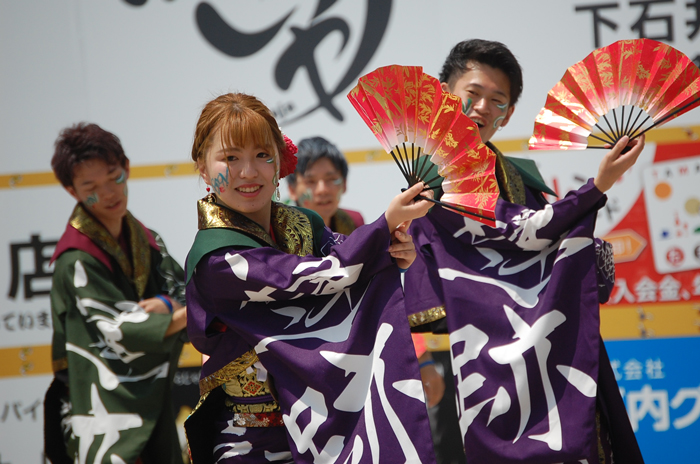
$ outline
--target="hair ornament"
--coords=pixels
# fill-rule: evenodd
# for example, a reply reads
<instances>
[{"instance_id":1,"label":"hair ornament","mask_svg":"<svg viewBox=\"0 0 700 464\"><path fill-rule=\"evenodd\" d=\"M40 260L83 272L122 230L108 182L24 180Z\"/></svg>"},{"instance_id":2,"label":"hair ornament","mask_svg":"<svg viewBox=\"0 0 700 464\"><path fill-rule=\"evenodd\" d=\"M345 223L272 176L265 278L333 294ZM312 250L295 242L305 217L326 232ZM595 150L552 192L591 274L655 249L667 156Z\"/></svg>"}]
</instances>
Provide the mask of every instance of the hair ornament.
<instances>
[{"instance_id":1,"label":"hair ornament","mask_svg":"<svg viewBox=\"0 0 700 464\"><path fill-rule=\"evenodd\" d=\"M297 161L296 153L298 152L298 148L294 143L287 135L283 134L284 140L286 146L284 150L280 155L280 173L279 177L283 178L288 175L295 172Z\"/></svg>"}]
</instances>

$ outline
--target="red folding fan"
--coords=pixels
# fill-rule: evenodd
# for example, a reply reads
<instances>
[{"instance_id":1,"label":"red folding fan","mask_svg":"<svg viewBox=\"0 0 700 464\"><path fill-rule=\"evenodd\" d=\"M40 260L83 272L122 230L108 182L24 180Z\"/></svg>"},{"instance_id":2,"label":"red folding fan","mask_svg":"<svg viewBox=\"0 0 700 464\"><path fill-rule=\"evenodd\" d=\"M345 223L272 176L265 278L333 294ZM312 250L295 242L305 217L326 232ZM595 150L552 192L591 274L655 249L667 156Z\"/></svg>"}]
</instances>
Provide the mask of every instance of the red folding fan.
<instances>
[{"instance_id":1,"label":"red folding fan","mask_svg":"<svg viewBox=\"0 0 700 464\"><path fill-rule=\"evenodd\" d=\"M443 177L442 187L444 194L441 201L433 201L474 219L491 225L495 223L494 209L499 193L495 172L496 155L481 141L477 125L462 113L462 103L459 97L442 91L438 80L424 73L422 67L394 65L380 68L360 78L357 86L350 91L348 98L387 152L391 154L410 186L422 180L428 184L439 178L426 179L432 163L438 166L438 174Z\"/></svg>"},{"instance_id":2,"label":"red folding fan","mask_svg":"<svg viewBox=\"0 0 700 464\"><path fill-rule=\"evenodd\" d=\"M529 149L534 150L604 148L601 144L588 145L588 137L613 145L624 135L634 138L700 105L700 70L687 56L666 44L648 39L619 41L594 51L583 60L570 67L562 78L549 92L545 105L535 119L534 132L529 141ZM595 129L599 131L598 135L590 133Z\"/></svg>"}]
</instances>

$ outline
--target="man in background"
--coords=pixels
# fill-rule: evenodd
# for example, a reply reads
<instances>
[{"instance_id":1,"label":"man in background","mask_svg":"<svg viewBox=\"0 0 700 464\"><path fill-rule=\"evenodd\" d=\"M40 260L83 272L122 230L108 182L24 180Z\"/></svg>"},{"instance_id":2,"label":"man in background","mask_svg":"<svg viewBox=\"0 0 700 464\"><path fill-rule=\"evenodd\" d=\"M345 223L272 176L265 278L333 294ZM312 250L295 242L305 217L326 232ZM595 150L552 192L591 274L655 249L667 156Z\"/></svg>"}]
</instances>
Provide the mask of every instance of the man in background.
<instances>
[{"instance_id":1,"label":"man in background","mask_svg":"<svg viewBox=\"0 0 700 464\"><path fill-rule=\"evenodd\" d=\"M348 235L358 227L364 224L363 216L358 212L339 208L341 197L345 193L348 173L348 164L340 150L332 143L321 137L313 137L301 140L298 147L296 172L287 177L290 197L299 206L313 210L323 218L325 225L335 232Z\"/></svg>"}]
</instances>

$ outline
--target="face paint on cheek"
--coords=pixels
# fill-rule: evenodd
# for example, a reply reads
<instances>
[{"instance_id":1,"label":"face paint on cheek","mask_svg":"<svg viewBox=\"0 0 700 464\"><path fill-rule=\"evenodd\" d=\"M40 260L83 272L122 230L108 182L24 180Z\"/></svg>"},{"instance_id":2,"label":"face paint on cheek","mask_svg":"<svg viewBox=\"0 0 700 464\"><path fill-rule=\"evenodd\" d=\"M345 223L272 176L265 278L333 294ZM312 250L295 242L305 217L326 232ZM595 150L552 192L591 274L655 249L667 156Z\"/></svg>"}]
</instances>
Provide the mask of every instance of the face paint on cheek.
<instances>
[{"instance_id":1,"label":"face paint on cheek","mask_svg":"<svg viewBox=\"0 0 700 464\"><path fill-rule=\"evenodd\" d=\"M99 202L99 198L96 192L91 194L86 198L85 202L86 206L88 206L94 208L97 203Z\"/></svg>"},{"instance_id":2,"label":"face paint on cheek","mask_svg":"<svg viewBox=\"0 0 700 464\"><path fill-rule=\"evenodd\" d=\"M493 128L496 129L502 124L502 122L505 118L506 117L502 115L495 119L493 123ZM508 103L503 103L505 104L499 104L495 106L503 113L507 112L508 107Z\"/></svg>"},{"instance_id":3,"label":"face paint on cheek","mask_svg":"<svg viewBox=\"0 0 700 464\"><path fill-rule=\"evenodd\" d=\"M462 106L462 110L463 114L468 116L468 114L471 110L473 105L473 102L471 98L467 98L466 102L463 102Z\"/></svg>"},{"instance_id":4,"label":"face paint on cheek","mask_svg":"<svg viewBox=\"0 0 700 464\"><path fill-rule=\"evenodd\" d=\"M121 184L125 182L126 178L126 170L122 169L122 171L120 175L116 180L117 185L118 184Z\"/></svg>"},{"instance_id":5,"label":"face paint on cheek","mask_svg":"<svg viewBox=\"0 0 700 464\"><path fill-rule=\"evenodd\" d=\"M313 194L312 190L307 188L299 197L298 204L299 202L299 206L306 207L307 207L313 203Z\"/></svg>"},{"instance_id":6,"label":"face paint on cheek","mask_svg":"<svg viewBox=\"0 0 700 464\"><path fill-rule=\"evenodd\" d=\"M126 197L128 197L128 187L129 186L125 185L123 191L123 195Z\"/></svg>"},{"instance_id":7,"label":"face paint on cheek","mask_svg":"<svg viewBox=\"0 0 700 464\"><path fill-rule=\"evenodd\" d=\"M211 185L214 190L220 193L224 193L229 184L229 168L227 164L226 174L219 173L216 177L212 179Z\"/></svg>"}]
</instances>

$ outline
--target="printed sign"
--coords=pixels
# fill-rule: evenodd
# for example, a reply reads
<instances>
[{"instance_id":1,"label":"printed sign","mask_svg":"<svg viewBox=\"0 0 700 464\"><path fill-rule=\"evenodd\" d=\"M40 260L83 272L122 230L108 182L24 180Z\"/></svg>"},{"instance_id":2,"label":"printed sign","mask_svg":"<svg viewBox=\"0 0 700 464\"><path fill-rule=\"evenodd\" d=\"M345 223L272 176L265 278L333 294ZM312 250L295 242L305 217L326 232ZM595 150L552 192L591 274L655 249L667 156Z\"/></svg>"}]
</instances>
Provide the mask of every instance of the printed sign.
<instances>
[{"instance_id":1,"label":"printed sign","mask_svg":"<svg viewBox=\"0 0 700 464\"><path fill-rule=\"evenodd\" d=\"M658 163L644 170L644 194L647 210L647 216L655 267L658 273L663 274L681 271L700 269L700 187L700 156L681 160Z\"/></svg>"}]
</instances>

